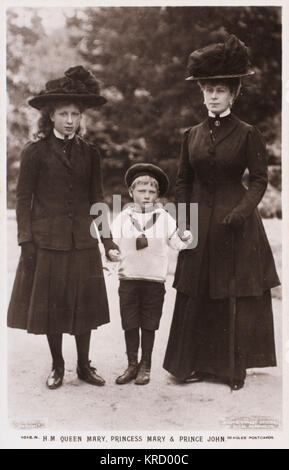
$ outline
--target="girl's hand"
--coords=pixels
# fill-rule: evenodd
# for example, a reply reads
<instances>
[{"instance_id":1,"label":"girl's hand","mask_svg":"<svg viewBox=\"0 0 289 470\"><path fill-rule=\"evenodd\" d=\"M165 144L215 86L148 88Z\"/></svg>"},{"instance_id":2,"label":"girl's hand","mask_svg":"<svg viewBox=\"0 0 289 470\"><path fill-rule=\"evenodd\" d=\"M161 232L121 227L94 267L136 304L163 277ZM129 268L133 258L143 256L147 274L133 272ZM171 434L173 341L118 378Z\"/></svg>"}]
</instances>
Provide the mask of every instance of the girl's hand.
<instances>
[{"instance_id":1,"label":"girl's hand","mask_svg":"<svg viewBox=\"0 0 289 470\"><path fill-rule=\"evenodd\" d=\"M117 262L121 260L121 255L119 251L115 249L110 249L108 252L108 258L113 262Z\"/></svg>"}]
</instances>

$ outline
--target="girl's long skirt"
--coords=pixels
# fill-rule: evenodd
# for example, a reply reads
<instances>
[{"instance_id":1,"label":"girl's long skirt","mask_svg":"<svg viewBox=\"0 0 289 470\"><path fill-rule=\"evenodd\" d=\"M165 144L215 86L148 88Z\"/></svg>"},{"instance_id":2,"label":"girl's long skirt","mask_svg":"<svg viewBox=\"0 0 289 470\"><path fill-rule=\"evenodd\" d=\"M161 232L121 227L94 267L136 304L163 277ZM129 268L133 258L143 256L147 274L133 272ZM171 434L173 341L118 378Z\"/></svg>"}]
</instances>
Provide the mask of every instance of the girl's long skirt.
<instances>
[{"instance_id":1,"label":"girl's long skirt","mask_svg":"<svg viewBox=\"0 0 289 470\"><path fill-rule=\"evenodd\" d=\"M101 259L98 247L90 249L61 251L42 249L38 248L35 269L30 271L25 271L22 258L20 258L8 311L8 326L27 330L29 333L40 334L50 334L69 333L74 335L84 333L101 325L109 322L109 313L105 282L103 276Z\"/></svg>"}]
</instances>

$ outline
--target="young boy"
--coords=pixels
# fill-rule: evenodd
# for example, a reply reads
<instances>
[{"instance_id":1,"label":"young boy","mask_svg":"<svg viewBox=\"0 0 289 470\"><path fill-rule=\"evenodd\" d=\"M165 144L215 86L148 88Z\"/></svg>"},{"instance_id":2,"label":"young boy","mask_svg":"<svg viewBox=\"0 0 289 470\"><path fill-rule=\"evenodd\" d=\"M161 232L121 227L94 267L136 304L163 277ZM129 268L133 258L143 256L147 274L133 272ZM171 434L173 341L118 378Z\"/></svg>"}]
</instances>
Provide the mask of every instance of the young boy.
<instances>
[{"instance_id":1,"label":"young boy","mask_svg":"<svg viewBox=\"0 0 289 470\"><path fill-rule=\"evenodd\" d=\"M125 384L136 378L135 384L144 385L148 383L150 379L151 359L156 329L158 329L161 316L165 292L164 284L166 279L168 263L168 245L177 250L185 249L192 242L192 233L186 230L181 239L178 233L175 220L159 205L155 203L158 196L162 196L167 191L169 182L166 174L158 167L152 164L144 163L138 163L129 168L125 176L125 181L134 204L122 211L115 219L112 229L114 240L118 242L120 252L111 249L109 253L111 260L120 261L119 270L120 285L119 290L121 318L125 336L126 349L128 358L128 366L124 373L116 379L116 384ZM138 352L140 341L140 329L141 331L141 360L138 364Z\"/></svg>"}]
</instances>

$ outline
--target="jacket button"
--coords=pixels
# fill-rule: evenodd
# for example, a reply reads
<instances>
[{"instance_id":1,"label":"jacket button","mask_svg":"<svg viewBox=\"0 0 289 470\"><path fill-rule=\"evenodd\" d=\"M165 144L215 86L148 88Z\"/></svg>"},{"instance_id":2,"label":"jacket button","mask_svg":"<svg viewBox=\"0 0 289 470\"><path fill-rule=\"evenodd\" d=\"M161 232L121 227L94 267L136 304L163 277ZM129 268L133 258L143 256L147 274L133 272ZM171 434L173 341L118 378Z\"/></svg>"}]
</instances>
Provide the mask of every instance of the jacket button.
<instances>
[{"instance_id":1,"label":"jacket button","mask_svg":"<svg viewBox=\"0 0 289 470\"><path fill-rule=\"evenodd\" d=\"M68 213L68 217L71 218L73 217L73 214L72 213Z\"/></svg>"},{"instance_id":2,"label":"jacket button","mask_svg":"<svg viewBox=\"0 0 289 470\"><path fill-rule=\"evenodd\" d=\"M73 189L73 185L69 185L69 189L72 190Z\"/></svg>"}]
</instances>

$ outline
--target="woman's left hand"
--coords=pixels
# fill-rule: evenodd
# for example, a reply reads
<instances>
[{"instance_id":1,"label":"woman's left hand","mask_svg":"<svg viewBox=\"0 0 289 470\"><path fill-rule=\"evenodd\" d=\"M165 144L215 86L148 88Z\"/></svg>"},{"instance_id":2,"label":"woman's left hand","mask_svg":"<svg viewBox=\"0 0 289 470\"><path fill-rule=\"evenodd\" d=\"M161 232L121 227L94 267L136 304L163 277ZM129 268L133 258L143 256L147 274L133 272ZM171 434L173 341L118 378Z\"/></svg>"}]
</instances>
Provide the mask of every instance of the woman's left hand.
<instances>
[{"instance_id":1,"label":"woman's left hand","mask_svg":"<svg viewBox=\"0 0 289 470\"><path fill-rule=\"evenodd\" d=\"M245 221L244 217L240 214L232 212L229 214L223 219L222 224L232 229L232 230L236 230L242 227Z\"/></svg>"}]
</instances>

